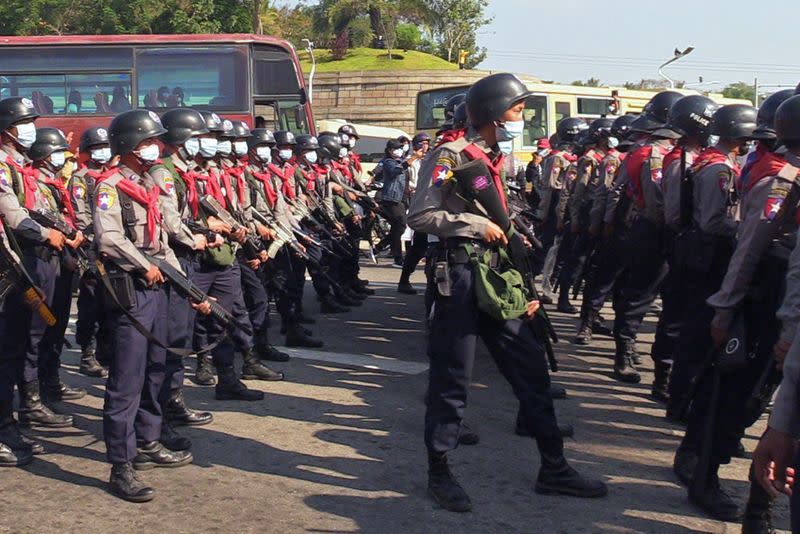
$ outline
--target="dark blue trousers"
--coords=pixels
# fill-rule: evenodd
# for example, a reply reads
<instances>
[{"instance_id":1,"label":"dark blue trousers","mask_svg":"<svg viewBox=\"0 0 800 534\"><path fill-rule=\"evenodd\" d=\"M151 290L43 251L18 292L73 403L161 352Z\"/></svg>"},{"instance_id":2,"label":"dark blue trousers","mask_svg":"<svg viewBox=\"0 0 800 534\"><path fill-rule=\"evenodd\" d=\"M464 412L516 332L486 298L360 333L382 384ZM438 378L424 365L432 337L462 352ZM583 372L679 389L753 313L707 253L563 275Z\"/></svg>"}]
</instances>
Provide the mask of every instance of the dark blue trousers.
<instances>
[{"instance_id":1,"label":"dark blue trousers","mask_svg":"<svg viewBox=\"0 0 800 534\"><path fill-rule=\"evenodd\" d=\"M590 266L591 276L587 278L587 282L584 290L581 311L581 318L585 320L592 314L598 314L605 302L617 289L619 280L625 271L628 264L630 252L628 245L628 232L623 230L616 233L607 240L599 244L597 249L590 260L592 264Z\"/></svg>"},{"instance_id":2,"label":"dark blue trousers","mask_svg":"<svg viewBox=\"0 0 800 534\"><path fill-rule=\"evenodd\" d=\"M60 357L63 349L65 334L69 319L72 300L72 288L75 271L70 270L62 264L55 282L53 298L51 308L57 320L55 325L47 328L40 345L39 370L39 379L48 383L57 383L59 379L59 372L61 364Z\"/></svg>"},{"instance_id":3,"label":"dark blue trousers","mask_svg":"<svg viewBox=\"0 0 800 534\"><path fill-rule=\"evenodd\" d=\"M193 280L200 290L217 300L220 305L225 309L232 312L236 296L237 288L241 284L237 266L232 265L224 267L216 266L196 260L193 263ZM226 335L221 326L209 317L194 314L195 316L193 339L193 348L198 351L205 347L211 342L225 336L212 351L212 358L215 366L220 369L226 366L232 366L234 361L234 342Z\"/></svg>"},{"instance_id":4,"label":"dark blue trousers","mask_svg":"<svg viewBox=\"0 0 800 534\"><path fill-rule=\"evenodd\" d=\"M98 346L108 345L112 342L114 328L110 320L110 314L106 313L105 303L103 301L103 291L99 289L100 283L92 271L86 271L82 276L79 283L79 291L77 301L77 315L75 335L75 339L79 346L84 347L91 345L97 335Z\"/></svg>"},{"instance_id":5,"label":"dark blue trousers","mask_svg":"<svg viewBox=\"0 0 800 534\"><path fill-rule=\"evenodd\" d=\"M237 261L232 266L237 278L238 282L234 287L234 296L232 312L235 318L245 323L250 322L248 310L245 302L242 279L244 270L252 271L246 264L242 265ZM253 348L253 336L238 329L231 334L236 352L244 353Z\"/></svg>"},{"instance_id":6,"label":"dark blue trousers","mask_svg":"<svg viewBox=\"0 0 800 534\"><path fill-rule=\"evenodd\" d=\"M38 313L30 314L26 312L20 314L26 317L11 318L11 327L20 330L10 332L13 337L27 337L22 343L15 344L17 349L24 358L19 384L40 380L40 367L46 368L50 354L44 352L45 342L45 337L48 327L44 320ZM34 283L44 294L46 302L52 311L56 289L56 285L60 272L59 256L54 253L48 261L32 255L23 254L23 262ZM12 316L18 313L18 309L7 310Z\"/></svg>"},{"instance_id":7,"label":"dark blue trousers","mask_svg":"<svg viewBox=\"0 0 800 534\"><path fill-rule=\"evenodd\" d=\"M167 290L168 310L167 319L168 329L166 337L166 342L169 347L188 349L192 348L192 337L195 312L188 300L177 293L170 285ZM183 356L167 351L165 361L165 374L161 390L158 399L162 406L169 398L171 393L180 391L183 387L185 370ZM190 258L178 256L178 260L182 269L189 279L193 281L193 264Z\"/></svg>"},{"instance_id":8,"label":"dark blue trousers","mask_svg":"<svg viewBox=\"0 0 800 534\"><path fill-rule=\"evenodd\" d=\"M154 441L159 439L162 421L162 409L158 399L165 373L166 350L150 342L134 327L128 318L117 312L116 348L110 364L103 411L103 424L108 462L113 463L131 462L137 454L136 440ZM131 311L132 315L159 340L166 340L168 324L167 316L168 304L167 291L163 289L151 290L136 290L136 304Z\"/></svg>"},{"instance_id":9,"label":"dark blue trousers","mask_svg":"<svg viewBox=\"0 0 800 534\"><path fill-rule=\"evenodd\" d=\"M478 310L472 267L466 264L452 265L450 271L452 294L449 298L436 293L434 300L427 350L430 361L429 391L425 421L425 442L428 449L437 452L446 452L455 448L466 405L478 336L482 339L520 403L525 426L535 437L561 441L550 392L550 378L543 349L536 340L529 326L519 320L497 321Z\"/></svg>"},{"instance_id":10,"label":"dark blue trousers","mask_svg":"<svg viewBox=\"0 0 800 534\"><path fill-rule=\"evenodd\" d=\"M253 328L253 340L256 344L261 343L266 344L268 339L269 317L269 298L264 281L264 265L255 270L248 266L243 259L239 259L241 286L246 311Z\"/></svg>"}]
</instances>

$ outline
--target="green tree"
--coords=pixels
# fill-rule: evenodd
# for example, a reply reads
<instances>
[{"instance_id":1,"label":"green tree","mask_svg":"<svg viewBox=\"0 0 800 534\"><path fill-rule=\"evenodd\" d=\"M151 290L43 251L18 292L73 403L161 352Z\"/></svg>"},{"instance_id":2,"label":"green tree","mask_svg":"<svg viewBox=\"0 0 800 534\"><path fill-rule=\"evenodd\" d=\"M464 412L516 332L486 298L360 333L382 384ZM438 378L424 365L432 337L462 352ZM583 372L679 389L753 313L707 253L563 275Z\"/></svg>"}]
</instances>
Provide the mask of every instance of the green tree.
<instances>
[{"instance_id":1,"label":"green tree","mask_svg":"<svg viewBox=\"0 0 800 534\"><path fill-rule=\"evenodd\" d=\"M603 87L601 80L597 78L592 77L585 81L577 80L572 82L571 85L575 86L590 87Z\"/></svg>"},{"instance_id":2,"label":"green tree","mask_svg":"<svg viewBox=\"0 0 800 534\"><path fill-rule=\"evenodd\" d=\"M485 15L485 10L488 6L488 0L430 0L428 3L431 11L437 15L431 27L433 35L439 46L440 56L450 62L457 62L459 50L465 50L468 55L468 67L475 65L485 58L485 49L477 46L476 34L479 29L493 20Z\"/></svg>"},{"instance_id":3,"label":"green tree","mask_svg":"<svg viewBox=\"0 0 800 534\"><path fill-rule=\"evenodd\" d=\"M422 39L422 35L420 29L416 25L408 23L401 23L396 25L397 43L398 48L406 50L416 50Z\"/></svg>"},{"instance_id":4,"label":"green tree","mask_svg":"<svg viewBox=\"0 0 800 534\"><path fill-rule=\"evenodd\" d=\"M724 88L722 92L723 96L727 98L748 99L751 103L755 101L755 89L753 85L741 81L729 85Z\"/></svg>"}]
</instances>

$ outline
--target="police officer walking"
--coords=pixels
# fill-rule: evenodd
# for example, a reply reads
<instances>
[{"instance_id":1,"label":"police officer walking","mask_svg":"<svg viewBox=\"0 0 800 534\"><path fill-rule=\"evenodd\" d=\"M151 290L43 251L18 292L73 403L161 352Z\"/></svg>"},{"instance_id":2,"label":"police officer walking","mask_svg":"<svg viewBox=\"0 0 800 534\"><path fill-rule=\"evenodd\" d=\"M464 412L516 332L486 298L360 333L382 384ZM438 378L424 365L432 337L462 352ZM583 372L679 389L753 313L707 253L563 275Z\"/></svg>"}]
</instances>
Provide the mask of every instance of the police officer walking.
<instances>
[{"instance_id":1,"label":"police officer walking","mask_svg":"<svg viewBox=\"0 0 800 534\"><path fill-rule=\"evenodd\" d=\"M527 429L536 439L542 462L535 491L596 498L607 493L604 482L583 477L568 464L563 454L563 445L549 392L550 380L542 347L524 323L525 317L503 321L493 319L478 307L475 291L476 279L467 250L482 250L508 242L505 233L497 224L482 216L468 212L465 202L457 194L452 180L463 164L479 158L492 173L487 186L498 188L497 194L504 196L500 170L511 140L522 133L524 101L531 94L518 78L509 74L495 74L480 80L469 89L466 102L471 125L462 137L437 148L421 167L417 192L412 201L408 222L413 229L435 235L440 239L439 261L443 262L443 278L434 300L428 343L428 355L430 360L429 391L425 421L425 442L428 453L428 489L435 500L446 510L464 512L471 509L470 499L448 468L447 453L456 447L461 429L478 335L483 339L521 403ZM527 315L534 314L540 303L533 301L527 305Z\"/></svg>"}]
</instances>

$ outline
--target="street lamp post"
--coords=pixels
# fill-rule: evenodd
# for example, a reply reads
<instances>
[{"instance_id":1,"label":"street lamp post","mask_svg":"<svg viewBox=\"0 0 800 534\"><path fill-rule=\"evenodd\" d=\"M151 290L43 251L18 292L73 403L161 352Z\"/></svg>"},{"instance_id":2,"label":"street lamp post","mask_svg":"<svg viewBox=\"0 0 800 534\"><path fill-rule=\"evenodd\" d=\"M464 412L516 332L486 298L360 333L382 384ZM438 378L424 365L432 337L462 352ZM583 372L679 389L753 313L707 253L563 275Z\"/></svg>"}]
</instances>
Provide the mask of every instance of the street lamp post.
<instances>
[{"instance_id":1,"label":"street lamp post","mask_svg":"<svg viewBox=\"0 0 800 534\"><path fill-rule=\"evenodd\" d=\"M311 71L309 75L308 94L308 99L309 103L313 103L313 80L315 73L316 67L316 63L314 53L314 43L308 39L302 39L307 45L306 49L309 53L312 64Z\"/></svg>"},{"instance_id":2,"label":"street lamp post","mask_svg":"<svg viewBox=\"0 0 800 534\"><path fill-rule=\"evenodd\" d=\"M675 82L662 71L668 65L684 57L694 51L694 47L690 46L682 51L676 48L674 52L674 56L670 59L664 63L659 66L658 71L659 76L665 79L669 84L672 90L675 86Z\"/></svg>"}]
</instances>

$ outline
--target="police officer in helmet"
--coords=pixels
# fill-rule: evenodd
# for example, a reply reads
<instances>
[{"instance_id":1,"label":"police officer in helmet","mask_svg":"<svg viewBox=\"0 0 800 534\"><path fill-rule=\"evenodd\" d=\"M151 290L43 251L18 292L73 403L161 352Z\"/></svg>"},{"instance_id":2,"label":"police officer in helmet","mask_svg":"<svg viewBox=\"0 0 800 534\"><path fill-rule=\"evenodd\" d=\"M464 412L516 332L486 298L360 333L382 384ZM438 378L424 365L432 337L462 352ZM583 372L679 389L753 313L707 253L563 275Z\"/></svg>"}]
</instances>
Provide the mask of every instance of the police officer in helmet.
<instances>
[{"instance_id":1,"label":"police officer in helmet","mask_svg":"<svg viewBox=\"0 0 800 534\"><path fill-rule=\"evenodd\" d=\"M597 498L607 493L604 482L585 478L569 466L563 454L563 445L549 392L550 380L543 349L523 320L538 309L539 301L529 302L520 318L505 321L494 319L479 308L475 293L476 279L475 270L470 263L468 250L482 251L507 244L507 235L501 227L485 217L469 212L464 200L458 196L455 183L462 172L460 167L471 160L481 160L492 177L485 182L502 196L502 178L499 174L504 154L510 152L512 140L522 133L524 101L531 94L518 78L510 74L495 74L482 79L470 88L466 101L471 124L462 137L438 147L424 163L420 171L418 188L410 207L409 224L414 230L434 234L440 241L437 261L442 263L442 281L434 298L427 353L430 359L429 391L425 421L425 436L429 465L428 489L435 500L447 510L461 512L471 510L470 499L448 468L447 453L456 447L461 428L478 335L483 339L520 401L525 425L537 442L542 461L535 491Z\"/></svg>"}]
</instances>

